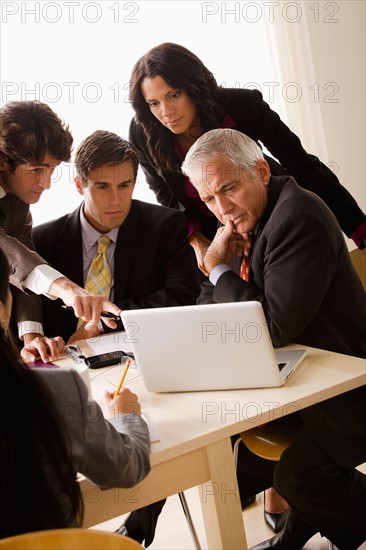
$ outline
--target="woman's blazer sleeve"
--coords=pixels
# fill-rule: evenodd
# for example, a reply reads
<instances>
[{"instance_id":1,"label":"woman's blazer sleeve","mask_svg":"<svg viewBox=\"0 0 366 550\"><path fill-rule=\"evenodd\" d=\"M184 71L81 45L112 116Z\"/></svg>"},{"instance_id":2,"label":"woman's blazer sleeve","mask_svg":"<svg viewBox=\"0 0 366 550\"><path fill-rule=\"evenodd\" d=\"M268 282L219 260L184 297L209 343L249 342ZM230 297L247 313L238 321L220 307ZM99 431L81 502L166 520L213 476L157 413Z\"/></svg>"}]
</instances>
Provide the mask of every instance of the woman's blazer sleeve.
<instances>
[{"instance_id":1,"label":"woman's blazer sleeve","mask_svg":"<svg viewBox=\"0 0 366 550\"><path fill-rule=\"evenodd\" d=\"M366 217L350 193L343 187L334 173L314 155L308 153L303 147L299 138L282 121L279 116L263 99L261 92L257 90L225 90L222 95L226 101L229 112L237 124L237 129L246 133L253 139L262 143L287 171L289 175L293 176L302 187L315 193L323 199L335 215L342 229L349 238L362 223L366 222Z\"/></svg>"}]
</instances>

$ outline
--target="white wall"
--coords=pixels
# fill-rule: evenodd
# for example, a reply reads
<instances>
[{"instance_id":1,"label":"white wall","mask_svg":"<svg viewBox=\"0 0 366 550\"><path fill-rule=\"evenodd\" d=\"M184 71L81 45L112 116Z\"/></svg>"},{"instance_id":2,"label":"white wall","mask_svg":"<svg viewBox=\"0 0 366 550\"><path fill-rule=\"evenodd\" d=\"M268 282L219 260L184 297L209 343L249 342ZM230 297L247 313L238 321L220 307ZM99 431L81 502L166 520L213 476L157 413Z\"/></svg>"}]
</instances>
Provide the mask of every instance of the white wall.
<instances>
[{"instance_id":1,"label":"white wall","mask_svg":"<svg viewBox=\"0 0 366 550\"><path fill-rule=\"evenodd\" d=\"M364 211L366 206L365 163L365 2L356 0L310 2L306 0L295 2L281 2L279 9L282 9L283 17L268 25L269 33L276 63L278 79L282 90L288 90L288 94L283 93L282 115L289 125L301 138L306 149L320 157L329 167L335 171L342 184L350 191ZM354 249L354 242L347 240L348 245Z\"/></svg>"},{"instance_id":2,"label":"white wall","mask_svg":"<svg viewBox=\"0 0 366 550\"><path fill-rule=\"evenodd\" d=\"M332 162L343 185L348 188L362 208L366 210L365 161L366 146L365 141L365 69L366 65L365 24L365 1L348 0L347 1L330 3L339 6L339 10L331 17L339 21L333 24L308 24L316 77L320 84L320 108L328 151L328 161Z\"/></svg>"}]
</instances>

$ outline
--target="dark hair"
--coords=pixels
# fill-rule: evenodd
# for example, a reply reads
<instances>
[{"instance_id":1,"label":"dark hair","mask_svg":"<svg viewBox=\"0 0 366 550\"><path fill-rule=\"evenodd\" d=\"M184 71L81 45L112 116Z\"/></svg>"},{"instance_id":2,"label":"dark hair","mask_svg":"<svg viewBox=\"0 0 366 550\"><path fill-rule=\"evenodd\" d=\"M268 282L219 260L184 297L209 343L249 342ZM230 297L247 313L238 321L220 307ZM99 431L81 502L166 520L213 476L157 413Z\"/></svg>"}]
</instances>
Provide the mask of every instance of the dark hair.
<instances>
[{"instance_id":1,"label":"dark hair","mask_svg":"<svg viewBox=\"0 0 366 550\"><path fill-rule=\"evenodd\" d=\"M173 171L179 171L181 162L174 151L174 136L171 131L163 126L151 112L142 94L141 85L145 78L153 78L160 75L172 88L185 91L197 107L199 112L200 123L204 132L221 126L225 111L219 99L219 87L213 75L205 66L200 59L185 47L172 43L163 43L151 49L135 63L131 74L129 88L129 98L135 113L135 119L142 127L147 139L147 148L155 163L161 168Z\"/></svg>"},{"instance_id":2,"label":"dark hair","mask_svg":"<svg viewBox=\"0 0 366 550\"><path fill-rule=\"evenodd\" d=\"M47 153L60 161L70 161L73 139L68 127L48 105L37 101L12 101L5 104L0 110L0 155L9 165L10 171L14 171L18 165L26 163L39 164Z\"/></svg>"},{"instance_id":3,"label":"dark hair","mask_svg":"<svg viewBox=\"0 0 366 550\"><path fill-rule=\"evenodd\" d=\"M136 179L138 167L138 158L137 151L131 143L114 133L101 130L97 130L82 141L76 151L75 158L76 171L81 180L82 184L86 185L88 176L92 170L99 168L105 165L112 165L130 161L133 166L135 179Z\"/></svg>"},{"instance_id":4,"label":"dark hair","mask_svg":"<svg viewBox=\"0 0 366 550\"><path fill-rule=\"evenodd\" d=\"M80 490L76 480L76 472L72 464L65 432L66 430L55 406L49 390L35 371L29 368L21 361L7 341L4 331L0 327L0 374L2 393L0 411L0 454L1 458L0 479L0 489L2 505L0 517L0 538L30 531L67 527L81 519L83 508ZM0 279L1 299L8 286L8 272L7 261L4 253L0 250Z\"/></svg>"}]
</instances>

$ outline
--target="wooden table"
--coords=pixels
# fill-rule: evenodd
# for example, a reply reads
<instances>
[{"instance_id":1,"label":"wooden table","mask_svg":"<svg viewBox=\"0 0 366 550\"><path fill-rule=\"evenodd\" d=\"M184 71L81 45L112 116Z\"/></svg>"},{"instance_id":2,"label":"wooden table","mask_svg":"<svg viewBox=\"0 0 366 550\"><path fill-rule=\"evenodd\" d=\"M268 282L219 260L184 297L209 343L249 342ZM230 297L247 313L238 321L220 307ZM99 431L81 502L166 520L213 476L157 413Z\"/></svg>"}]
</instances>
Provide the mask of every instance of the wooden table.
<instances>
[{"instance_id":1,"label":"wooden table","mask_svg":"<svg viewBox=\"0 0 366 550\"><path fill-rule=\"evenodd\" d=\"M247 546L230 440L230 436L363 385L366 380L366 360L307 347L308 355L290 380L281 388L163 394L148 393L145 389L137 368L130 367L125 384L138 395L144 411L152 422L161 440L152 444L151 462L152 470L140 484L131 489L113 489L101 491L86 479L81 480L85 509L84 527L92 526L194 486L200 486L201 505L209 548L244 550ZM118 383L121 372L121 365L90 371L92 394L95 399L100 399L104 389L113 390ZM78 343L86 355L120 349L130 351L124 340L124 332ZM69 358L58 363L66 366L71 365Z\"/></svg>"}]
</instances>

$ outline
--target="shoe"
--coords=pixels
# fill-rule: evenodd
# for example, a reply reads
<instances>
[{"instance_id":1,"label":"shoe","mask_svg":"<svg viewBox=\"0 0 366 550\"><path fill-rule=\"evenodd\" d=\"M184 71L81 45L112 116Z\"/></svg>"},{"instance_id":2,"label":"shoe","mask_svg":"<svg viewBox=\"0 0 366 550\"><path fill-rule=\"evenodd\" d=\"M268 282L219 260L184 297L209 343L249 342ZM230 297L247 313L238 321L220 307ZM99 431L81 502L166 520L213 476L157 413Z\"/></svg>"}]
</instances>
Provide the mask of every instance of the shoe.
<instances>
[{"instance_id":1,"label":"shoe","mask_svg":"<svg viewBox=\"0 0 366 550\"><path fill-rule=\"evenodd\" d=\"M273 513L265 511L265 496L266 492L263 490L264 508L264 520L266 525L276 534L280 532L283 528L285 524L288 513L288 509L281 513Z\"/></svg>"},{"instance_id":2,"label":"shoe","mask_svg":"<svg viewBox=\"0 0 366 550\"><path fill-rule=\"evenodd\" d=\"M269 549L278 550L283 550L283 547L281 546L280 535L276 535L276 536L272 538L262 542L249 549L252 550L271 550Z\"/></svg>"},{"instance_id":3,"label":"shoe","mask_svg":"<svg viewBox=\"0 0 366 550\"><path fill-rule=\"evenodd\" d=\"M253 496L241 499L241 506L242 510L243 510L248 507L256 501L256 495L253 495Z\"/></svg>"},{"instance_id":4,"label":"shoe","mask_svg":"<svg viewBox=\"0 0 366 550\"><path fill-rule=\"evenodd\" d=\"M283 529L280 533L273 537L252 547L250 550L301 550L306 543L317 531L314 529L297 515L292 509L288 509L287 518Z\"/></svg>"},{"instance_id":5,"label":"shoe","mask_svg":"<svg viewBox=\"0 0 366 550\"><path fill-rule=\"evenodd\" d=\"M124 523L113 533L115 533L124 536L130 537L131 538Z\"/></svg>"},{"instance_id":6,"label":"shoe","mask_svg":"<svg viewBox=\"0 0 366 550\"><path fill-rule=\"evenodd\" d=\"M126 524L127 519L114 533L131 538L131 539L135 540L141 544L143 542L144 538L145 537L141 536L137 533L131 532L127 529Z\"/></svg>"},{"instance_id":7,"label":"shoe","mask_svg":"<svg viewBox=\"0 0 366 550\"><path fill-rule=\"evenodd\" d=\"M288 510L285 511L281 513L274 513L266 512L264 509L264 520L266 524L273 532L277 534L278 533L282 530L285 524L288 513Z\"/></svg>"}]
</instances>

